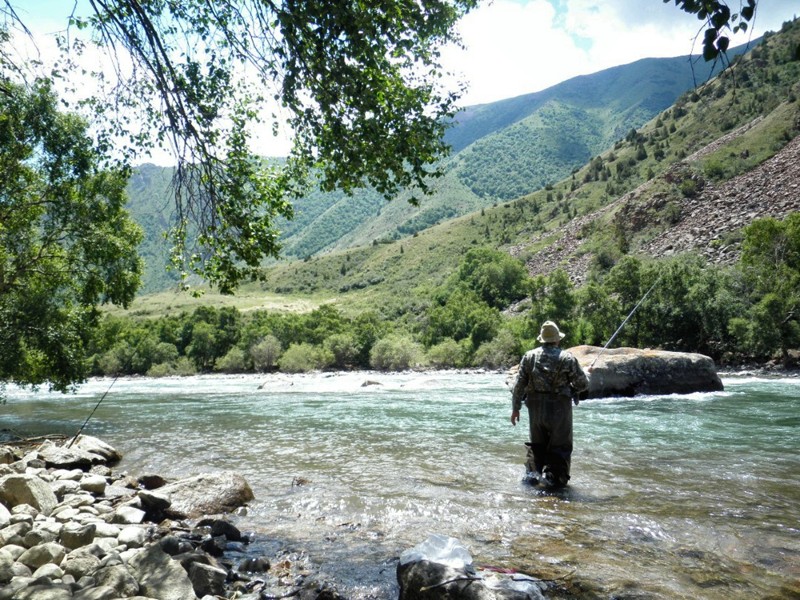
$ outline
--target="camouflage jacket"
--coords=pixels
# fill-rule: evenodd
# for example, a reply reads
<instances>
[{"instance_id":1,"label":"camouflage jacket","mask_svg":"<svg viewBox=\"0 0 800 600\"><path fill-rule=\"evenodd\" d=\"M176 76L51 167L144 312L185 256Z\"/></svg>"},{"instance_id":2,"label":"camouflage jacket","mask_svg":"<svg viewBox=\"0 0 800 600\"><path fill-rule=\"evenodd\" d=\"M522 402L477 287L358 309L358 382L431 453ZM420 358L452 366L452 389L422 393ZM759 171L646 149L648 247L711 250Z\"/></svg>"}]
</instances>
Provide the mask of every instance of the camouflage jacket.
<instances>
[{"instance_id":1,"label":"camouflage jacket","mask_svg":"<svg viewBox=\"0 0 800 600\"><path fill-rule=\"evenodd\" d=\"M536 394L543 394L560 396L571 398L573 394L588 389L588 379L577 360L573 355L553 344L547 344L526 352L520 363L516 381L512 391L512 410L520 410L523 401L527 398L532 398Z\"/></svg>"}]
</instances>

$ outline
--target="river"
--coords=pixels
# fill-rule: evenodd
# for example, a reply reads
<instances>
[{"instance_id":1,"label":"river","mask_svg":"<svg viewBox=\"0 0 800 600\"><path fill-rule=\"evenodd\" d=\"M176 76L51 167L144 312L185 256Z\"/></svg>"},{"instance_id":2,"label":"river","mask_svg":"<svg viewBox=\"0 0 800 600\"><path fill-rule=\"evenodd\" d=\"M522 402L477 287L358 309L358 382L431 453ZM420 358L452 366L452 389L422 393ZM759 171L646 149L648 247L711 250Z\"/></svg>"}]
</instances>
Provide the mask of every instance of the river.
<instances>
[{"instance_id":1,"label":"river","mask_svg":"<svg viewBox=\"0 0 800 600\"><path fill-rule=\"evenodd\" d=\"M136 474L151 472L177 477L210 470L236 470L246 477L256 496L248 515L239 519L239 527L256 532L261 550L301 549L351 598L396 598L395 568L398 555L435 532L461 539L477 563L514 568L557 583L558 596L593 598L800 598L800 379L724 376L725 392L585 401L574 411L575 447L572 484L563 492L549 495L520 483L527 426L510 426L510 396L503 374L439 372L391 374L363 373L135 379L92 380L68 396L8 388L0 427L31 435L76 432L104 392L109 392L84 431L105 440L126 455L118 468Z\"/></svg>"}]
</instances>

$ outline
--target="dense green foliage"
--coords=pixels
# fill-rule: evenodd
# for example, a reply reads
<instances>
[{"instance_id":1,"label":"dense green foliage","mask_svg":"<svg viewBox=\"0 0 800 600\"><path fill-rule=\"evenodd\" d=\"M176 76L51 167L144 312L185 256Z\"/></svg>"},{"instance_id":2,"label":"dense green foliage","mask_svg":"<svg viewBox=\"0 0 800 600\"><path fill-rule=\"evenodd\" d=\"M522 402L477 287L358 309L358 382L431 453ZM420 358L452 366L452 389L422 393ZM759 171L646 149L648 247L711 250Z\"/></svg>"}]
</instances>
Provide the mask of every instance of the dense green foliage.
<instances>
[{"instance_id":1,"label":"dense green foliage","mask_svg":"<svg viewBox=\"0 0 800 600\"><path fill-rule=\"evenodd\" d=\"M78 52L105 52L115 73L91 72L105 92L82 101L95 120L102 146L116 149L126 166L156 146L170 150L177 162L173 180L175 216L170 234L176 245L173 260L179 274L198 273L223 291L230 291L246 278L256 278L261 260L278 255L276 221L292 214L287 198L299 195L312 170L322 189L351 191L367 184L389 199L402 189L425 194L446 146L441 137L459 93L445 90L440 48L458 38L452 27L475 4L475 0L432 0L341 3L333 0L273 3L256 0L149 2L130 0L95 0L74 5L66 32L59 40L64 54L58 67L46 76L70 78ZM259 123L268 119L275 129L284 126L285 114L294 145L286 162L267 164L252 153L250 139ZM25 30L24 15L8 0L0 3L0 16ZM0 50L3 79L15 76L25 65L14 63L13 53ZM271 100L278 101L284 113L267 117ZM92 33L90 43L81 33Z\"/></svg>"},{"instance_id":2,"label":"dense green foliage","mask_svg":"<svg viewBox=\"0 0 800 600\"><path fill-rule=\"evenodd\" d=\"M242 314L234 308L215 309L204 307L175 316L140 321L108 317L94 345L93 369L97 374L134 373L158 375L213 371L240 372L278 369L289 372L329 369L368 368L394 370L431 366L439 368L468 367L506 368L517 362L522 351L532 346L542 321L554 319L567 334L565 345L588 344L603 345L638 304L636 311L614 341L614 346L657 347L669 350L701 352L723 361L767 359L777 352L785 358L800 341L800 217L796 213L783 221L768 219L755 222L744 231L744 256L736 267L715 267L689 255L661 261L646 261L628 255L607 271L598 271L587 285L577 290L562 270L531 279L514 259L502 253L484 249L470 250L453 276L401 313L386 305L382 311L349 316L330 303L306 314L261 311ZM497 307L515 303L516 311L504 314Z\"/></svg>"},{"instance_id":3,"label":"dense green foliage","mask_svg":"<svg viewBox=\"0 0 800 600\"><path fill-rule=\"evenodd\" d=\"M142 234L124 210L127 172L102 168L101 156L87 133L87 124L77 116L57 111L55 96L44 81L26 88L0 79L0 258L0 380L33 385L48 382L54 389L65 390L86 376L86 346L98 318L97 304L108 302L127 305L133 298L139 283L141 265L136 250Z\"/></svg>"}]
</instances>

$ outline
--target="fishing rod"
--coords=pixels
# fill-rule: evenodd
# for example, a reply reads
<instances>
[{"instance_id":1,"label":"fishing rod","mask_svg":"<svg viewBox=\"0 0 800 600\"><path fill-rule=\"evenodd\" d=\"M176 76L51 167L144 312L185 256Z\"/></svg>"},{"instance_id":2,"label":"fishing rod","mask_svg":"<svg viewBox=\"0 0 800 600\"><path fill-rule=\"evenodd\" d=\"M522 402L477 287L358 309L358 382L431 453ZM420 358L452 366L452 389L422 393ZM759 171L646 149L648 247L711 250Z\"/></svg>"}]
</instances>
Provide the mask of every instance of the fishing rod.
<instances>
[{"instance_id":1,"label":"fishing rod","mask_svg":"<svg viewBox=\"0 0 800 600\"><path fill-rule=\"evenodd\" d=\"M69 449L78 438L94 414L119 378L121 374L117 373L93 409L75 435L70 441L66 448ZM141 338L137 344L127 362L127 366L130 367L138 352L140 346L144 338Z\"/></svg>"},{"instance_id":2,"label":"fishing rod","mask_svg":"<svg viewBox=\"0 0 800 600\"><path fill-rule=\"evenodd\" d=\"M589 369L593 368L597 361L613 341L628 321L652 291L660 280L660 276L659 276L645 294L634 307L627 316L614 333L609 339L595 358L590 365Z\"/></svg>"},{"instance_id":3,"label":"fishing rod","mask_svg":"<svg viewBox=\"0 0 800 600\"><path fill-rule=\"evenodd\" d=\"M116 382L119 376L120 375L116 375L109 386L104 393L84 422L67 446L68 450L78 438L98 408L110 391L113 386Z\"/></svg>"}]
</instances>

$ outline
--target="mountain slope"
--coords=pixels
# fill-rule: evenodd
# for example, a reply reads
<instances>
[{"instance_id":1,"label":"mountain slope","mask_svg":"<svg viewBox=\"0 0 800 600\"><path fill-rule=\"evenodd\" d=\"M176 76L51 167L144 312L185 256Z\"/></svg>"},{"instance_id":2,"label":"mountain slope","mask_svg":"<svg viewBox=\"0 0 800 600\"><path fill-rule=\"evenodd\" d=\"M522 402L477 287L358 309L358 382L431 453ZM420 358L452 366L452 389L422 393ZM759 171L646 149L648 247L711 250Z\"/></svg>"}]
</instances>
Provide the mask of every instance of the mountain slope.
<instances>
[{"instance_id":1,"label":"mountain slope","mask_svg":"<svg viewBox=\"0 0 800 600\"><path fill-rule=\"evenodd\" d=\"M737 257L740 228L765 214L780 217L800 209L800 174L797 170L800 118L800 20L786 24L780 34L765 36L764 44L754 49L731 71L680 97L675 104L555 185L512 201L462 216L393 243L376 244L269 269L266 290L347 296L346 305L395 306L413 303L414 290L438 285L452 272L468 249L477 246L502 248L524 260L532 274L548 273L563 267L578 283L593 269L606 269L623 255L663 256L686 251L699 251L714 261L729 262Z\"/></svg>"},{"instance_id":2,"label":"mountain slope","mask_svg":"<svg viewBox=\"0 0 800 600\"><path fill-rule=\"evenodd\" d=\"M671 104L680 94L708 76L708 66L692 65L687 56L669 59L648 59L573 79L540 92L467 109L459 115L447 138L456 151L446 163L446 175L435 183L436 192L415 207L407 202L408 194L401 194L390 203L372 190L357 191L351 198L341 193L313 192L295 203L295 219L281 223L283 255L289 258L306 258L328 252L398 240L415 235L435 225L530 193L565 177L610 146L615 141ZM143 292L156 291L174 285L176 278L164 272L168 261L168 243L162 238L171 213L168 170L146 164L132 177L130 210L145 229L146 241L142 248L147 264ZM623 190L609 190L611 196Z\"/></svg>"}]
</instances>

